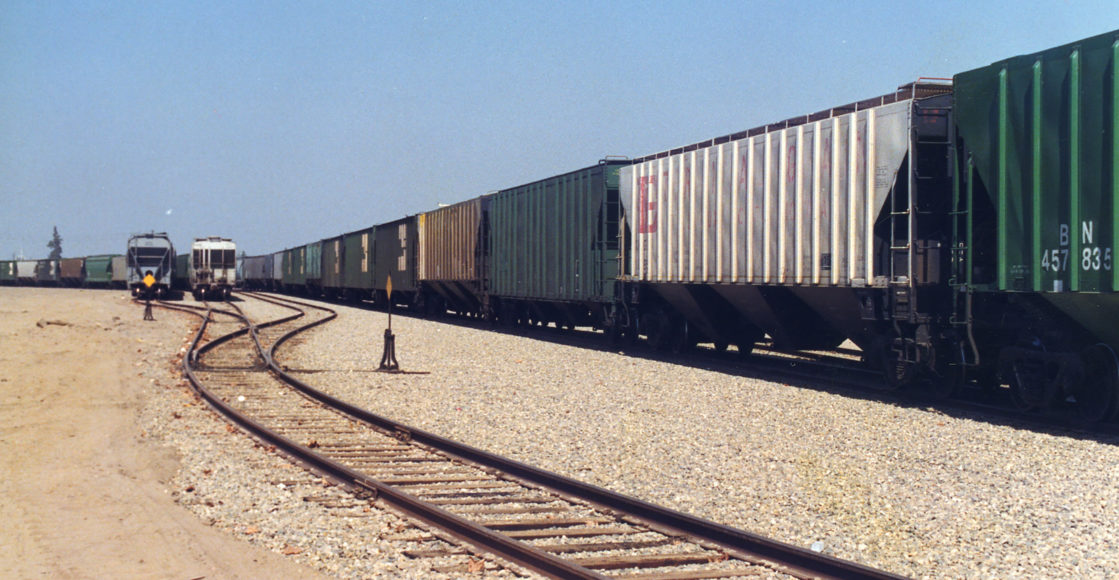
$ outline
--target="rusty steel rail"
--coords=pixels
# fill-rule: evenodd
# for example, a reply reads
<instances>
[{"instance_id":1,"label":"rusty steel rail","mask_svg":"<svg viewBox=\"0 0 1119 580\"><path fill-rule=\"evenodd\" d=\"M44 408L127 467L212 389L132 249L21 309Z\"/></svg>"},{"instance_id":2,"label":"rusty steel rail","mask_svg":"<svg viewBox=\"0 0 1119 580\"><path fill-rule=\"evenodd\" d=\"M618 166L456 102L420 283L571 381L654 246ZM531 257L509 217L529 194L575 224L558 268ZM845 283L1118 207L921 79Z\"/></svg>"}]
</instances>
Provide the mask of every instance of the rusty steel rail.
<instances>
[{"instance_id":1,"label":"rusty steel rail","mask_svg":"<svg viewBox=\"0 0 1119 580\"><path fill-rule=\"evenodd\" d=\"M337 315L330 309L289 300L256 296L265 301L295 309L305 307L329 312L328 316L305 324L284 334L265 352L257 337L257 329L291 321L301 316L303 312L259 325L252 324L243 314L210 309L204 314L197 313L203 320L183 360L183 372L199 394L213 407L259 439L275 446L304 464L367 497L374 496L413 518L444 530L467 544L544 575L560 578L609 578L599 572L537 548L421 500L394 487L328 458L308 447L278 433L239 412L204 386L195 374L194 365L202 354L237 337L249 334L259 354L277 377L308 396L367 425L439 451L454 458L497 471L505 476L547 489L562 497L575 498L663 533L678 536L722 550L731 556L800 578L858 578L875 579L900 578L893 574L824 555L655 505L498 456L382 417L325 394L284 372L274 360L276 348L295 335L333 319ZM198 346L215 311L244 320L244 327Z\"/></svg>"},{"instance_id":2,"label":"rusty steel rail","mask_svg":"<svg viewBox=\"0 0 1119 580\"><path fill-rule=\"evenodd\" d=\"M295 330L278 339L265 354L267 365L283 380L305 394L358 420L438 450L467 462L485 466L511 476L635 519L654 529L709 543L748 560L775 562L778 570L806 578L837 578L892 579L900 576L791 545L646 502L496 455L389 419L352 405L316 389L285 372L274 360L275 351L285 341L299 332L322 323L325 319ZM495 551L503 557L545 574L576 578L602 578L595 572L566 562L416 499L339 465L338 476L375 489L380 496L424 521L443 527L469 542ZM315 305L297 303L307 307L325 309Z\"/></svg>"}]
</instances>

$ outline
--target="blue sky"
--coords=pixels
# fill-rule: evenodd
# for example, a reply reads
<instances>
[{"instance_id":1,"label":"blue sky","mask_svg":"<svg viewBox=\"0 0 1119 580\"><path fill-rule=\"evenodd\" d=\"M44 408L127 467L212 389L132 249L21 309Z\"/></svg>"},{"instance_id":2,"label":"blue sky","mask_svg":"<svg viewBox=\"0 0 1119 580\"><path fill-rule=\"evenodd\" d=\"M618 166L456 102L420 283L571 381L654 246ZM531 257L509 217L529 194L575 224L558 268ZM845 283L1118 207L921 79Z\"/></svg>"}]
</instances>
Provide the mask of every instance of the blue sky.
<instances>
[{"instance_id":1,"label":"blue sky","mask_svg":"<svg viewBox=\"0 0 1119 580\"><path fill-rule=\"evenodd\" d=\"M55 2L0 0L0 259L45 257L52 226L58 226L66 256L122 252L130 232L168 231L181 252L195 236L232 236L250 255L270 252L593 164L606 155L639 156L884 93L921 76L941 77L1119 28L1119 2L1024 1L1018 2L262 2Z\"/></svg>"}]
</instances>

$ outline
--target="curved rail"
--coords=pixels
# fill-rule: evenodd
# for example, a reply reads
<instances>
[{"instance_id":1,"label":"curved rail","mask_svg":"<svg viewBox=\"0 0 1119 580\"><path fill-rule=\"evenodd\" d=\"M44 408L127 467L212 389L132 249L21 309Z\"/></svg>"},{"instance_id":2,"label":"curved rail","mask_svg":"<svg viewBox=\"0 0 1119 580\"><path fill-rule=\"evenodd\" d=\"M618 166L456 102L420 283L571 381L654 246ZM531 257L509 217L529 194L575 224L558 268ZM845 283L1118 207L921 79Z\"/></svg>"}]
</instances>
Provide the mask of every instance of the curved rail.
<instances>
[{"instance_id":1,"label":"curved rail","mask_svg":"<svg viewBox=\"0 0 1119 580\"><path fill-rule=\"evenodd\" d=\"M183 372L204 400L243 428L314 469L356 490L359 495L374 496L413 518L445 530L469 544L544 575L566 578L609 578L595 570L536 547L427 502L332 459L273 430L233 408L201 383L195 372L200 355L248 332L259 354L275 376L311 398L381 432L391 433L403 441L411 441L508 479L522 481L579 502L583 502L621 519L669 536L680 537L754 565L760 565L801 578L894 578L898 576L851 562L841 560L645 502L502 457L423 431L366 411L319 391L285 372L275 360L276 348L297 334L333 319L337 315L331 309L280 298L255 296L261 300L294 309L310 307L330 314L282 334L266 352L258 340L257 329L296 320L303 312L255 326L240 312L208 310L183 360ZM242 319L244 327L198 346L215 311Z\"/></svg>"}]
</instances>

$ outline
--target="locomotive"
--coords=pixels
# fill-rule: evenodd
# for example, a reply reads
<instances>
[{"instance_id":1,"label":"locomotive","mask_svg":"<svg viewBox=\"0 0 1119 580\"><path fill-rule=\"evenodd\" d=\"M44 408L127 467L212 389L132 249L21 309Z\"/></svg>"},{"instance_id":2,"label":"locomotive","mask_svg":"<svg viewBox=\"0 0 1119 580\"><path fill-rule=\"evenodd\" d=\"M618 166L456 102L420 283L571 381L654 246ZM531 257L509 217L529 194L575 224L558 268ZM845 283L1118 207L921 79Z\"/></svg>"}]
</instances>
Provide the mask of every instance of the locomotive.
<instances>
[{"instance_id":1,"label":"locomotive","mask_svg":"<svg viewBox=\"0 0 1119 580\"><path fill-rule=\"evenodd\" d=\"M217 299L221 300L228 299L236 280L236 245L231 239L214 236L197 238L193 242L186 270L190 290L196 300Z\"/></svg>"},{"instance_id":2,"label":"locomotive","mask_svg":"<svg viewBox=\"0 0 1119 580\"><path fill-rule=\"evenodd\" d=\"M172 242L166 233L151 232L144 234L135 234L130 237L127 246L127 285L133 297L140 298L165 298L169 293L171 288L175 254Z\"/></svg>"}]
</instances>

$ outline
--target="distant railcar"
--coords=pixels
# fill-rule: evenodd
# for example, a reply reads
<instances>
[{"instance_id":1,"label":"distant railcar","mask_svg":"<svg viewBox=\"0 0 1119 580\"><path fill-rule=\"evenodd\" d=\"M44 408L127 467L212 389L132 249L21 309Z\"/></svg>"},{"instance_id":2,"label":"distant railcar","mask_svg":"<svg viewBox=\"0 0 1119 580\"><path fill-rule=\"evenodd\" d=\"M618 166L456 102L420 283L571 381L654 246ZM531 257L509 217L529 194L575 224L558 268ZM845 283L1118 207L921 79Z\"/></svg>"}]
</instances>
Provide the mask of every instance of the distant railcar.
<instances>
[{"instance_id":1,"label":"distant railcar","mask_svg":"<svg viewBox=\"0 0 1119 580\"><path fill-rule=\"evenodd\" d=\"M84 278L83 285L91 287L109 287L112 283L113 272L112 267L114 255L94 255L85 258L84 269Z\"/></svg>"},{"instance_id":2,"label":"distant railcar","mask_svg":"<svg viewBox=\"0 0 1119 580\"><path fill-rule=\"evenodd\" d=\"M182 292L188 292L191 290L190 285L190 264L191 256L188 252L175 256L174 264L174 269L172 277L172 287L175 291Z\"/></svg>"},{"instance_id":3,"label":"distant railcar","mask_svg":"<svg viewBox=\"0 0 1119 580\"><path fill-rule=\"evenodd\" d=\"M296 293L305 293L307 288L306 257L307 252L306 245L287 249L282 252L282 284L284 291Z\"/></svg>"},{"instance_id":4,"label":"distant railcar","mask_svg":"<svg viewBox=\"0 0 1119 580\"><path fill-rule=\"evenodd\" d=\"M189 281L192 294L198 300L228 300L236 280L236 245L231 239L212 236L203 238L196 238L192 244Z\"/></svg>"},{"instance_id":5,"label":"distant railcar","mask_svg":"<svg viewBox=\"0 0 1119 580\"><path fill-rule=\"evenodd\" d=\"M282 288L283 270L283 263L284 251L279 251L272 254L272 281L270 289L275 290L279 290Z\"/></svg>"},{"instance_id":6,"label":"distant railcar","mask_svg":"<svg viewBox=\"0 0 1119 580\"><path fill-rule=\"evenodd\" d=\"M15 284L16 280L16 261L0 260L0 284L5 285Z\"/></svg>"},{"instance_id":7,"label":"distant railcar","mask_svg":"<svg viewBox=\"0 0 1119 580\"><path fill-rule=\"evenodd\" d=\"M423 300L429 312L443 312L448 310L461 314L480 314L489 307L484 290L486 266L484 217L489 210L490 194L480 197L419 214L417 218L418 243L417 279L425 296Z\"/></svg>"},{"instance_id":8,"label":"distant railcar","mask_svg":"<svg viewBox=\"0 0 1119 580\"><path fill-rule=\"evenodd\" d=\"M74 287L81 286L85 280L86 276L85 271L85 258L65 258L60 260L59 267L59 281L64 285Z\"/></svg>"},{"instance_id":9,"label":"distant railcar","mask_svg":"<svg viewBox=\"0 0 1119 580\"><path fill-rule=\"evenodd\" d=\"M111 280L111 285L113 288L124 289L128 287L128 257L125 255L114 255L111 260L112 275Z\"/></svg>"},{"instance_id":10,"label":"distant railcar","mask_svg":"<svg viewBox=\"0 0 1119 580\"><path fill-rule=\"evenodd\" d=\"M555 324L559 326L592 325L601 328L613 327L617 316L615 288L618 270L620 204L618 196L619 172L629 161L609 159L589 167L495 193L490 200L488 216L488 242L486 268L489 306L498 319L510 323Z\"/></svg>"},{"instance_id":11,"label":"distant railcar","mask_svg":"<svg viewBox=\"0 0 1119 580\"><path fill-rule=\"evenodd\" d=\"M126 254L128 266L127 284L133 296L148 298L153 297L162 298L167 296L171 288L175 254L173 245L166 233L134 234L128 241Z\"/></svg>"},{"instance_id":12,"label":"distant railcar","mask_svg":"<svg viewBox=\"0 0 1119 580\"><path fill-rule=\"evenodd\" d=\"M60 283L60 260L54 259L42 259L37 261L35 272L35 283L41 285L54 285Z\"/></svg>"},{"instance_id":13,"label":"distant railcar","mask_svg":"<svg viewBox=\"0 0 1119 580\"><path fill-rule=\"evenodd\" d=\"M375 227L369 227L342 235L342 298L349 300L365 300L373 297Z\"/></svg>"},{"instance_id":14,"label":"distant railcar","mask_svg":"<svg viewBox=\"0 0 1119 580\"><path fill-rule=\"evenodd\" d=\"M38 264L38 260L17 260L15 263L15 273L16 281L20 284L30 285L36 283L36 275Z\"/></svg>"},{"instance_id":15,"label":"distant railcar","mask_svg":"<svg viewBox=\"0 0 1119 580\"><path fill-rule=\"evenodd\" d=\"M304 252L304 269L306 292L311 296L320 296L322 293L322 241L316 241L306 244Z\"/></svg>"},{"instance_id":16,"label":"distant railcar","mask_svg":"<svg viewBox=\"0 0 1119 580\"><path fill-rule=\"evenodd\" d=\"M273 275L274 259L272 254L268 254L257 256L245 256L242 260L242 277L244 287L249 290L268 290L272 288L273 280Z\"/></svg>"},{"instance_id":17,"label":"distant railcar","mask_svg":"<svg viewBox=\"0 0 1119 580\"><path fill-rule=\"evenodd\" d=\"M374 258L373 262L374 274L373 280L374 300L381 305L387 304L390 299L396 305L413 306L416 300L416 255L417 235L415 215L375 226ZM388 292L388 282L391 277L392 285L391 299Z\"/></svg>"},{"instance_id":18,"label":"distant railcar","mask_svg":"<svg viewBox=\"0 0 1119 580\"><path fill-rule=\"evenodd\" d=\"M321 253L321 285L323 294L328 298L340 298L344 292L343 279L343 265L344 253L343 236L338 236L320 241Z\"/></svg>"}]
</instances>

